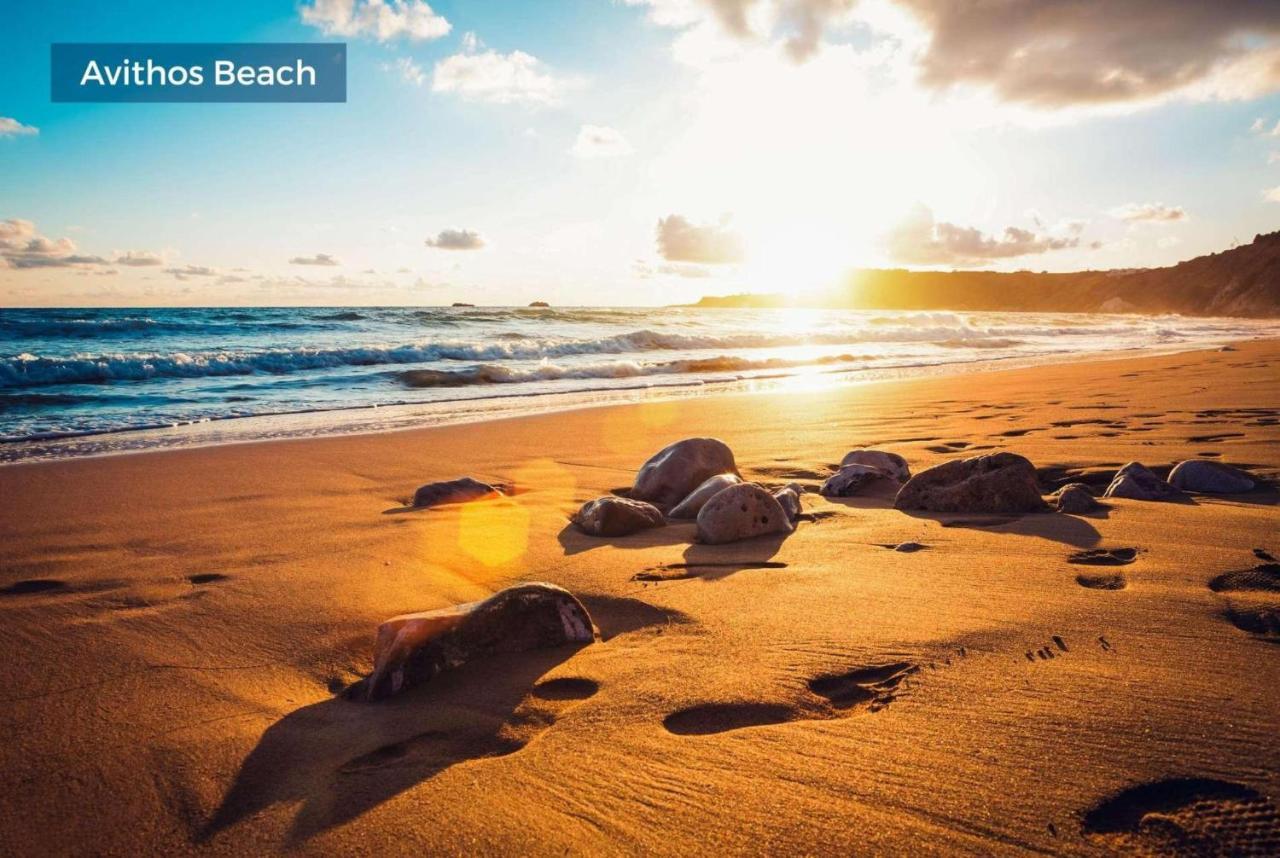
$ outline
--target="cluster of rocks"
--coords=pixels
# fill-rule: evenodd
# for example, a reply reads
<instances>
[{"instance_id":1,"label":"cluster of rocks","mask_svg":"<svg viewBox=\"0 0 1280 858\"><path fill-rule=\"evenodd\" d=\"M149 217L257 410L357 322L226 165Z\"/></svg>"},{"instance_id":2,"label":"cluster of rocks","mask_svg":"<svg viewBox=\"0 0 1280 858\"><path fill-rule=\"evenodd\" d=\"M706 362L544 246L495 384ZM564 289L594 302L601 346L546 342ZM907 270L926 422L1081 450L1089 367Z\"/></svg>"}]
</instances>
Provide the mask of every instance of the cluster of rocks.
<instances>
[{"instance_id":1,"label":"cluster of rocks","mask_svg":"<svg viewBox=\"0 0 1280 858\"><path fill-rule=\"evenodd\" d=\"M1173 467L1167 480L1160 478L1155 472L1138 462L1130 462L1118 470L1103 496L1149 501L1175 500L1188 492L1206 494L1231 494L1251 491L1256 484L1253 478L1243 470L1223 463L1196 459L1182 461Z\"/></svg>"},{"instance_id":2,"label":"cluster of rocks","mask_svg":"<svg viewBox=\"0 0 1280 858\"><path fill-rule=\"evenodd\" d=\"M572 522L585 533L595 536L616 537L667 524L668 520L691 519L697 522L696 541L708 544L721 544L773 533L791 533L801 510L802 487L794 484L771 492L761 484L742 481L731 448L715 438L691 438L672 443L643 463L626 497L611 495L588 501L572 517Z\"/></svg>"}]
</instances>

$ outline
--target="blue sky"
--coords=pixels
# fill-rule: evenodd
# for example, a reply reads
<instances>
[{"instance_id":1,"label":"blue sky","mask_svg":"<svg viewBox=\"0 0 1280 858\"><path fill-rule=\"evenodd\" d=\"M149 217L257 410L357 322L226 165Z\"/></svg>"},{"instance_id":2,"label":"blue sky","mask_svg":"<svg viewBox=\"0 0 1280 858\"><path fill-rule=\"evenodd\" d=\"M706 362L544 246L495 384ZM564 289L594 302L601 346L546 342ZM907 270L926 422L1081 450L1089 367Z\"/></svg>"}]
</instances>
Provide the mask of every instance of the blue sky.
<instances>
[{"instance_id":1,"label":"blue sky","mask_svg":"<svg viewBox=\"0 0 1280 858\"><path fill-rule=\"evenodd\" d=\"M824 287L856 265L1057 270L1160 265L1223 248L1277 227L1280 180L1279 14L1226 2L1207 20L1200 4L1138 0L1128 16L1028 14L1019 25L964 16L928 0L822 2L811 0L652 0L492 3L322 0L313 3L19 3L0 34L0 305L494 303L666 303L743 290L794 291ZM49 100L49 43L57 41L344 41L350 46L347 104L52 104Z\"/></svg>"}]
</instances>

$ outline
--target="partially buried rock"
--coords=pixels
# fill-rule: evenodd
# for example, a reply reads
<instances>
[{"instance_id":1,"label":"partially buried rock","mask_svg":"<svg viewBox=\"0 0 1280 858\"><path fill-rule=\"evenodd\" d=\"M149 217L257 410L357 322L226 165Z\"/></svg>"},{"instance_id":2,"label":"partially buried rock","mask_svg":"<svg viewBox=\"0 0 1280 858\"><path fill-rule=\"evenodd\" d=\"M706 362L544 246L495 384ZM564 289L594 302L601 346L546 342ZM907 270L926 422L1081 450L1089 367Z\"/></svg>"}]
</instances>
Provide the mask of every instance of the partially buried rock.
<instances>
[{"instance_id":1,"label":"partially buried rock","mask_svg":"<svg viewBox=\"0 0 1280 858\"><path fill-rule=\"evenodd\" d=\"M475 500L496 497L502 494L497 488L469 477L465 477L454 480L432 483L421 486L416 490L413 501L413 507L429 507L447 504L463 503Z\"/></svg>"},{"instance_id":2,"label":"partially buried rock","mask_svg":"<svg viewBox=\"0 0 1280 858\"><path fill-rule=\"evenodd\" d=\"M842 468L851 464L868 465L879 469L889 474L901 482L907 481L911 476L909 467L905 459L897 454L877 450L865 449L859 449L846 454L841 463Z\"/></svg>"},{"instance_id":3,"label":"partially buried rock","mask_svg":"<svg viewBox=\"0 0 1280 858\"><path fill-rule=\"evenodd\" d=\"M804 492L804 488L795 482L773 492L773 496L778 502L792 524L796 522L802 510L801 496Z\"/></svg>"},{"instance_id":4,"label":"partially buried rock","mask_svg":"<svg viewBox=\"0 0 1280 858\"><path fill-rule=\"evenodd\" d=\"M853 463L842 466L838 472L827 479L820 489L820 494L827 497L852 497L863 493L875 484L888 484L897 485L900 481L891 473L875 466L864 464Z\"/></svg>"},{"instance_id":5,"label":"partially buried rock","mask_svg":"<svg viewBox=\"0 0 1280 858\"><path fill-rule=\"evenodd\" d=\"M381 699L430 680L439 673L483 655L518 652L568 644L588 644L595 640L595 628L585 607L568 591L548 583L528 583L505 589L483 601L427 612L401 615L379 625L375 647L375 669L365 684L368 699Z\"/></svg>"},{"instance_id":6,"label":"partially buried rock","mask_svg":"<svg viewBox=\"0 0 1280 858\"><path fill-rule=\"evenodd\" d=\"M1199 460L1188 460L1180 463L1170 473L1168 482L1173 486L1184 491L1230 494L1251 491L1256 483L1248 474L1240 469L1218 462Z\"/></svg>"},{"instance_id":7,"label":"partially buried rock","mask_svg":"<svg viewBox=\"0 0 1280 858\"><path fill-rule=\"evenodd\" d=\"M1052 497L1056 511L1067 514L1081 514L1096 510L1099 506L1092 492L1083 483L1071 483L1058 490Z\"/></svg>"},{"instance_id":8,"label":"partially buried rock","mask_svg":"<svg viewBox=\"0 0 1280 858\"><path fill-rule=\"evenodd\" d=\"M707 544L719 544L737 541L771 533L792 531L792 523L778 500L759 484L743 483L722 490L704 505L697 518L697 541Z\"/></svg>"},{"instance_id":9,"label":"partially buried rock","mask_svg":"<svg viewBox=\"0 0 1280 858\"><path fill-rule=\"evenodd\" d=\"M662 512L649 503L615 496L607 496L585 503L572 518L573 523L588 535L610 537L628 535L644 529L663 526L665 522Z\"/></svg>"},{"instance_id":10,"label":"partially buried rock","mask_svg":"<svg viewBox=\"0 0 1280 858\"><path fill-rule=\"evenodd\" d=\"M1127 464L1119 470L1106 490L1103 496L1129 499L1154 501L1170 499L1179 495L1178 490L1160 478L1152 471L1140 463L1132 462Z\"/></svg>"},{"instance_id":11,"label":"partially buried rock","mask_svg":"<svg viewBox=\"0 0 1280 858\"><path fill-rule=\"evenodd\" d=\"M723 441L711 438L689 438L671 444L646 461L638 473L629 497L649 502L663 509L668 509L679 503L710 477L726 473L739 475L732 451Z\"/></svg>"},{"instance_id":12,"label":"partially buried rock","mask_svg":"<svg viewBox=\"0 0 1280 858\"><path fill-rule=\"evenodd\" d=\"M1034 466L1025 457L1003 452L959 460L954 460L929 468L913 477L898 491L894 507L903 510L913 509L940 512L1018 513L1043 511L1046 506L1040 494Z\"/></svg>"},{"instance_id":13,"label":"partially buried rock","mask_svg":"<svg viewBox=\"0 0 1280 858\"><path fill-rule=\"evenodd\" d=\"M740 477L732 473L725 473L708 478L679 503L670 513L670 518L681 519L694 519L703 506L716 494L723 489L741 482Z\"/></svg>"}]
</instances>

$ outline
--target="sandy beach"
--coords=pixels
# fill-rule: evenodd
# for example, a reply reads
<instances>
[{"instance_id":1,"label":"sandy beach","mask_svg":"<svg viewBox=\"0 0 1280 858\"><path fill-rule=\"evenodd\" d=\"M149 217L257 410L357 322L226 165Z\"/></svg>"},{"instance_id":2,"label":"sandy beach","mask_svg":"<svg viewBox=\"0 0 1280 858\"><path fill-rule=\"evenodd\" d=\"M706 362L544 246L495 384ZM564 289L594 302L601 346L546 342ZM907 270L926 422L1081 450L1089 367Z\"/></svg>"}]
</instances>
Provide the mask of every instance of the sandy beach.
<instances>
[{"instance_id":1,"label":"sandy beach","mask_svg":"<svg viewBox=\"0 0 1280 858\"><path fill-rule=\"evenodd\" d=\"M0 647L5 654L0 712L0 853L245 854L293 850L311 854L887 854L1106 854L1144 847L1164 823L1194 841L1280 849L1280 720L1275 575L1218 576L1257 569L1280 550L1280 342L1259 341L1213 350L782 393L730 395L600 408L443 428L133 454L0 468ZM1004 517L898 512L889 496L830 500L813 493L845 453L864 446L902 454L915 472L949 459L1005 450L1031 459L1046 493L1075 476L1101 491L1117 468L1135 459L1157 469L1194 457L1236 464L1267 483L1247 494L1156 503L1110 498L1101 512ZM596 644L482 659L379 704L342 699L340 690L369 673L376 625L390 616L479 599L517 581L552 581L579 596L601 630ZM805 518L794 533L719 546L693 544L692 522L606 540L574 531L567 517L585 501L631 484L638 466L665 444L692 435L724 439L747 480L805 484ZM516 487L512 497L420 511L404 508L418 484L467 475ZM1136 548L1133 561L1100 567L1067 562L1076 551ZM910 554L887 547L910 540L926 547Z\"/></svg>"}]
</instances>

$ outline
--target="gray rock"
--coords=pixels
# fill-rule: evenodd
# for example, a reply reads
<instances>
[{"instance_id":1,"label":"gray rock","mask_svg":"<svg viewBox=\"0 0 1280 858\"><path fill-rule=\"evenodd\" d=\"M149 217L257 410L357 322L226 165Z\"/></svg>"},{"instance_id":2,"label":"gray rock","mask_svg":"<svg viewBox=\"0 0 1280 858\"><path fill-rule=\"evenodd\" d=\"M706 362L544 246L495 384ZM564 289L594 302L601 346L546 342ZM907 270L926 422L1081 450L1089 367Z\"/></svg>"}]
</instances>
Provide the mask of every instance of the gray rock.
<instances>
[{"instance_id":1,"label":"gray rock","mask_svg":"<svg viewBox=\"0 0 1280 858\"><path fill-rule=\"evenodd\" d=\"M773 497L777 500L793 526L802 511L802 504L801 497L804 493L804 488L795 482L773 492Z\"/></svg>"},{"instance_id":2,"label":"gray rock","mask_svg":"<svg viewBox=\"0 0 1280 858\"><path fill-rule=\"evenodd\" d=\"M820 494L829 497L852 497L862 493L873 484L886 482L896 484L900 482L891 473L872 465L854 463L845 465L835 474L826 480L820 489Z\"/></svg>"},{"instance_id":3,"label":"gray rock","mask_svg":"<svg viewBox=\"0 0 1280 858\"><path fill-rule=\"evenodd\" d=\"M1203 493L1217 493L1228 494L1246 492L1254 488L1255 482L1247 473L1242 470L1223 463L1197 459L1180 462L1170 473L1168 483L1181 490Z\"/></svg>"},{"instance_id":4,"label":"gray rock","mask_svg":"<svg viewBox=\"0 0 1280 858\"><path fill-rule=\"evenodd\" d=\"M722 544L777 532L791 532L791 522L779 501L760 485L753 483L742 483L722 490L704 505L697 518L697 541L707 544Z\"/></svg>"},{"instance_id":5,"label":"gray rock","mask_svg":"<svg viewBox=\"0 0 1280 858\"><path fill-rule=\"evenodd\" d=\"M649 502L665 510L675 506L709 478L721 474L729 473L739 475L732 451L723 441L711 438L689 438L671 444L646 461L638 473L629 497Z\"/></svg>"},{"instance_id":6,"label":"gray rock","mask_svg":"<svg viewBox=\"0 0 1280 858\"><path fill-rule=\"evenodd\" d=\"M741 482L740 476L730 473L716 475L709 478L702 483L678 504L670 513L670 518L677 519L694 519L705 504L710 498L723 489Z\"/></svg>"},{"instance_id":7,"label":"gray rock","mask_svg":"<svg viewBox=\"0 0 1280 858\"><path fill-rule=\"evenodd\" d=\"M1140 463L1132 462L1127 464L1119 470L1104 493L1104 497L1110 497L1154 501L1171 499L1179 495L1179 491Z\"/></svg>"},{"instance_id":8,"label":"gray rock","mask_svg":"<svg viewBox=\"0 0 1280 858\"><path fill-rule=\"evenodd\" d=\"M421 486L416 490L413 501L413 507L429 507L447 504L456 504L481 499L496 497L502 494L497 488L469 477L465 477L454 480L432 483Z\"/></svg>"},{"instance_id":9,"label":"gray rock","mask_svg":"<svg viewBox=\"0 0 1280 858\"><path fill-rule=\"evenodd\" d=\"M949 461L927 469L913 477L899 490L894 504L895 508L950 512L1017 513L1043 511L1046 507L1039 490L1035 468L1025 457L1003 452L965 459Z\"/></svg>"},{"instance_id":10,"label":"gray rock","mask_svg":"<svg viewBox=\"0 0 1280 858\"><path fill-rule=\"evenodd\" d=\"M595 640L595 627L585 607L568 591L548 583L529 583L505 589L483 601L437 610L394 617L379 625L375 646L375 668L363 687L368 699L381 699L430 680L439 673L481 655L516 652L569 644L589 644Z\"/></svg>"},{"instance_id":11,"label":"gray rock","mask_svg":"<svg viewBox=\"0 0 1280 858\"><path fill-rule=\"evenodd\" d=\"M1081 514L1096 510L1099 506L1092 492L1083 483L1071 483L1061 488L1052 496L1054 505L1058 512L1069 514Z\"/></svg>"},{"instance_id":12,"label":"gray rock","mask_svg":"<svg viewBox=\"0 0 1280 858\"><path fill-rule=\"evenodd\" d=\"M905 482L910 479L911 475L908 464L904 458L897 454L877 450L861 449L849 453L841 460L841 467L853 464L868 465L875 467L891 475L900 482Z\"/></svg>"},{"instance_id":13,"label":"gray rock","mask_svg":"<svg viewBox=\"0 0 1280 858\"><path fill-rule=\"evenodd\" d=\"M659 527L665 524L662 512L649 503L615 496L605 496L585 503L571 519L578 528L589 535L606 537L625 536L647 528Z\"/></svg>"}]
</instances>

